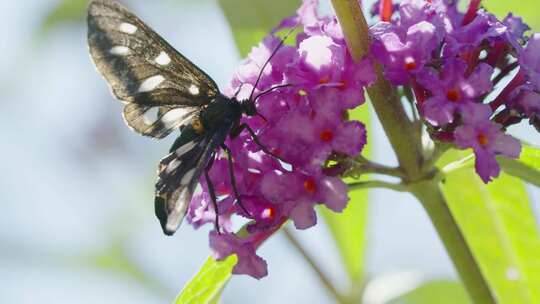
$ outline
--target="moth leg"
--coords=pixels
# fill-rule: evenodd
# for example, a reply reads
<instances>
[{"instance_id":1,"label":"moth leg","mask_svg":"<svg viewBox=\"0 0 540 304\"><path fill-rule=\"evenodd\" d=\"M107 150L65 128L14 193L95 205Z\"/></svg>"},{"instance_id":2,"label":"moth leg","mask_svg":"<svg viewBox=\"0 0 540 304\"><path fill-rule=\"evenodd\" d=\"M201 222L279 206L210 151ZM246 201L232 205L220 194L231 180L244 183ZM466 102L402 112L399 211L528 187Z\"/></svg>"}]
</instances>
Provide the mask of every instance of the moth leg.
<instances>
[{"instance_id":1,"label":"moth leg","mask_svg":"<svg viewBox=\"0 0 540 304\"><path fill-rule=\"evenodd\" d=\"M260 147L263 152L275 158L284 162L287 162L279 156L268 150L268 148L261 143L258 137L250 126L244 123L237 128L238 135L237 133L236 136L238 136L244 129L248 131L251 137L256 144ZM231 138L233 134L234 133L231 133Z\"/></svg>"},{"instance_id":2,"label":"moth leg","mask_svg":"<svg viewBox=\"0 0 540 304\"><path fill-rule=\"evenodd\" d=\"M229 148L224 144L220 145L225 152L226 152L228 160L228 166L231 184L235 195L237 200L237 203L245 213L249 216L251 216L251 213L247 211L245 207L242 203L237 187L235 175L234 176L233 163L232 154Z\"/></svg>"},{"instance_id":3,"label":"moth leg","mask_svg":"<svg viewBox=\"0 0 540 304\"><path fill-rule=\"evenodd\" d=\"M231 139L233 139L237 138L244 129L245 129L246 125L247 124L241 124L241 125L237 123L238 124L235 124L231 130L230 135L229 135Z\"/></svg>"},{"instance_id":4,"label":"moth leg","mask_svg":"<svg viewBox=\"0 0 540 304\"><path fill-rule=\"evenodd\" d=\"M219 223L219 214L217 202L217 199L214 186L209 176L209 171L211 168L214 160L214 156L212 156L209 163L205 169L204 173L208 188L208 191L211 197L212 202L214 210L216 215L215 217L214 224L215 228L219 235L220 234L221 234Z\"/></svg>"}]
</instances>

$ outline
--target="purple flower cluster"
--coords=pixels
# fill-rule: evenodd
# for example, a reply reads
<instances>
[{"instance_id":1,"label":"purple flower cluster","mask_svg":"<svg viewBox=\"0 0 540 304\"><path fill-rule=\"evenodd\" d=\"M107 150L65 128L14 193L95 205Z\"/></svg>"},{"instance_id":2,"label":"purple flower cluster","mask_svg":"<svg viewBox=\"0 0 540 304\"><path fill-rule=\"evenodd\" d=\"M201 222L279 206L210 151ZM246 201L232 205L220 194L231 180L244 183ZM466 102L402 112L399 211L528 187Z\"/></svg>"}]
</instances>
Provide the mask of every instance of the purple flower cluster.
<instances>
[{"instance_id":1,"label":"purple flower cluster","mask_svg":"<svg viewBox=\"0 0 540 304\"><path fill-rule=\"evenodd\" d=\"M214 209L205 179L201 179L202 191L193 196L186 219L195 227L219 221L219 231L210 231L210 244L216 258L221 260L234 253L239 258L233 272L259 278L267 275L267 264L256 252L260 244L290 219L299 230L316 225L317 219L314 207L319 204L339 213L346 207L348 199L346 184L328 170L329 160L358 156L366 142L366 130L361 122L348 120L347 111L364 103L364 88L376 81L372 62L376 60L382 64L385 77L394 85L414 93L416 107L434 141L451 143L462 150L472 148L476 157L475 169L485 183L499 175L500 169L495 156L500 154L515 158L519 156L521 148L520 142L506 133L507 127L526 119L540 131L540 34L525 36L529 28L521 19L510 14L503 20L479 8L481 0L472 0L467 11L463 13L457 9L458 0L404 0L398 6L390 0L380 0L375 5L374 14L380 13L381 21L371 28L372 43L369 56L359 62L354 62L347 48L341 28L334 16L320 16L317 12L317 0L305 0L296 14L283 20L248 56L236 72L225 93L243 100L255 95L258 115L241 119L255 131L259 144L248 131L226 141L233 157L231 177L229 161L224 153L217 156L210 173L218 199L218 215ZM291 29L298 31L293 43L283 44L276 34ZM240 233L233 233L238 221L246 223Z\"/></svg>"},{"instance_id":2,"label":"purple flower cluster","mask_svg":"<svg viewBox=\"0 0 540 304\"><path fill-rule=\"evenodd\" d=\"M476 158L476 171L485 183L499 175L500 168L494 156L500 154L514 158L519 156L521 148L519 141L505 133L508 126L526 119L540 131L540 34L524 35L530 29L521 19L510 14L503 20L479 8L480 0L473 0L465 13L458 12L458 0L403 0L391 22L380 22L370 29L374 42L370 53L383 65L385 75L392 84L406 86L415 93L417 109L428 126L428 130L434 140L450 142L462 149L473 148ZM512 76L510 81L504 81Z\"/></svg>"},{"instance_id":3,"label":"purple flower cluster","mask_svg":"<svg viewBox=\"0 0 540 304\"><path fill-rule=\"evenodd\" d=\"M221 233L213 230L210 234L210 245L217 259L223 259L232 254L237 254L238 262L233 271L237 274L247 274L256 278L264 277L267 273L266 262L256 254L257 247L289 218L298 229L306 229L316 224L317 219L314 207L319 203L336 212L341 212L348 202L347 185L338 177L326 175L323 169L326 162L334 155L357 156L366 142L366 130L361 122L347 120L347 111L364 103L364 87L376 79L370 60L354 63L348 51L340 28L335 17L322 17L317 14L317 1L305 1L297 14L284 20L274 33L299 25L302 29L293 45L282 45L263 71L259 84L254 88L261 69L281 40L273 34L265 38L258 46L254 48L239 68L226 92L231 95L238 91L240 100L248 98L253 89L256 95L274 86L289 85L260 96L257 100L258 116L246 117L242 121L250 126L267 149L282 160L263 152L247 131L236 138L227 140L226 145L231 149L234 160L233 167L236 184L232 185L226 155L220 155L214 162L210 175L218 196L218 217ZM196 227L214 222L215 216L205 180L201 179L203 192L195 195L190 205L187 220ZM240 237L233 233L233 214L249 221ZM240 196L241 206L234 192L235 185Z\"/></svg>"}]
</instances>

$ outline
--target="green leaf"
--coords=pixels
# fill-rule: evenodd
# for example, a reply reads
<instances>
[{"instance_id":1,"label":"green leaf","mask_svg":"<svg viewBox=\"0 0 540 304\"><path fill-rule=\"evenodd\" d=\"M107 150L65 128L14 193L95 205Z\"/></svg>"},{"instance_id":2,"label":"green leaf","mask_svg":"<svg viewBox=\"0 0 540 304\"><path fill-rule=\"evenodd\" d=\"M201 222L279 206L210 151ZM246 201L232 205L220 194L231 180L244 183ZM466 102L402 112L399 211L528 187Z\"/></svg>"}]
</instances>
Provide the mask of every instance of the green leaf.
<instances>
[{"instance_id":1,"label":"green leaf","mask_svg":"<svg viewBox=\"0 0 540 304\"><path fill-rule=\"evenodd\" d=\"M391 301L387 304L431 304L435 303L440 304L467 304L471 303L465 290L461 283L453 281L433 281L424 284L394 300Z\"/></svg>"},{"instance_id":2,"label":"green leaf","mask_svg":"<svg viewBox=\"0 0 540 304\"><path fill-rule=\"evenodd\" d=\"M531 205L523 181L503 173L494 181L487 186L483 184L472 168L466 167L447 174L443 188L451 210L477 260L483 273L500 303L540 303L540 265L538 258L540 254L540 239ZM466 155L467 152L458 153L452 150L452 154Z\"/></svg>"},{"instance_id":3,"label":"green leaf","mask_svg":"<svg viewBox=\"0 0 540 304\"><path fill-rule=\"evenodd\" d=\"M205 263L196 275L185 285L183 289L174 301L175 304L206 303L210 304L219 302L219 298L223 289L230 278L233 267L237 264L237 259L236 255L232 255L223 261L217 261L211 257L208 258Z\"/></svg>"},{"instance_id":4,"label":"green leaf","mask_svg":"<svg viewBox=\"0 0 540 304\"><path fill-rule=\"evenodd\" d=\"M518 2L511 1L505 0L484 0L482 3L489 11L495 13L498 17L503 18L510 12L516 15L523 17L525 21L529 24L534 31L540 29L540 20L538 17L538 13L540 10L540 2L537 0L522 0Z\"/></svg>"},{"instance_id":5,"label":"green leaf","mask_svg":"<svg viewBox=\"0 0 540 304\"><path fill-rule=\"evenodd\" d=\"M363 278L366 235L366 226L368 193L364 190L356 190L349 193L350 199L347 207L343 212L338 214L325 208L320 209L327 225L335 241L347 271L352 281L360 283Z\"/></svg>"},{"instance_id":6,"label":"green leaf","mask_svg":"<svg viewBox=\"0 0 540 304\"><path fill-rule=\"evenodd\" d=\"M501 156L497 157L497 159L503 170L510 175L520 178L525 181L540 187L540 149L528 145L522 144L522 151L519 159L518 160L506 158Z\"/></svg>"},{"instance_id":7,"label":"green leaf","mask_svg":"<svg viewBox=\"0 0 540 304\"><path fill-rule=\"evenodd\" d=\"M283 18L293 14L300 5L301 0L275 0L271 1L265 0L219 0L220 5L230 25L238 48L242 57L248 54L252 47L257 45L261 41L263 37L269 33L271 29L278 25Z\"/></svg>"},{"instance_id":8,"label":"green leaf","mask_svg":"<svg viewBox=\"0 0 540 304\"><path fill-rule=\"evenodd\" d=\"M346 209L341 213L335 213L325 208L320 209L331 234L335 241L344 264L351 280L355 285L361 285L363 278L366 241L367 216L368 208L368 192L365 190L356 190L349 193L350 199ZM351 112L351 119L360 120L368 126L369 120L369 108L365 105ZM363 155L368 158L370 154L370 147L369 145L364 148ZM360 288L355 289L360 291Z\"/></svg>"},{"instance_id":9,"label":"green leaf","mask_svg":"<svg viewBox=\"0 0 540 304\"><path fill-rule=\"evenodd\" d=\"M117 234L114 228L108 230L112 236L103 247L95 251L86 252L84 255L71 257L64 257L63 260L71 260L72 266L79 267L89 267L94 270L98 269L111 275L120 276L124 279L128 279L149 291L159 296L162 296L169 293L170 289L166 286L156 277L144 269L136 260L132 259L128 253L127 244L128 236Z\"/></svg>"},{"instance_id":10,"label":"green leaf","mask_svg":"<svg viewBox=\"0 0 540 304\"><path fill-rule=\"evenodd\" d=\"M86 13L87 0L61 0L56 6L51 9L45 17L42 23L41 30L43 32L47 32L53 28L64 23L79 22L83 21Z\"/></svg>"}]
</instances>

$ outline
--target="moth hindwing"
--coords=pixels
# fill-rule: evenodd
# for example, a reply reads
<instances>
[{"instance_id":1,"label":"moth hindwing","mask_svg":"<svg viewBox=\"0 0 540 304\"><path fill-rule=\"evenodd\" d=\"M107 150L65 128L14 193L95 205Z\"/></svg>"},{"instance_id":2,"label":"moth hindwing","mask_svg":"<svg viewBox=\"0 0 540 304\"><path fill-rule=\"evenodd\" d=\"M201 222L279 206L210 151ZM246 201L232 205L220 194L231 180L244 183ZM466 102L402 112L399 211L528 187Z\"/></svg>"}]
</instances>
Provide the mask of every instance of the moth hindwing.
<instances>
[{"instance_id":1,"label":"moth hindwing","mask_svg":"<svg viewBox=\"0 0 540 304\"><path fill-rule=\"evenodd\" d=\"M114 0L91 0L88 9L88 40L89 50L96 67L108 82L115 97L126 103L123 114L127 124L135 131L143 135L159 138L163 138L173 130L188 123L199 114L202 107L213 101L219 94L218 87L211 78L177 51L142 21L118 2Z\"/></svg>"},{"instance_id":2,"label":"moth hindwing","mask_svg":"<svg viewBox=\"0 0 540 304\"><path fill-rule=\"evenodd\" d=\"M155 211L156 215L160 221L164 233L171 236L177 229L181 223L186 213L199 178L210 160L214 155L214 153L224 141L232 125L225 125L216 132L198 135L190 125L186 127L171 149L171 153L161 160L158 170L158 180L156 184L155 205Z\"/></svg>"}]
</instances>

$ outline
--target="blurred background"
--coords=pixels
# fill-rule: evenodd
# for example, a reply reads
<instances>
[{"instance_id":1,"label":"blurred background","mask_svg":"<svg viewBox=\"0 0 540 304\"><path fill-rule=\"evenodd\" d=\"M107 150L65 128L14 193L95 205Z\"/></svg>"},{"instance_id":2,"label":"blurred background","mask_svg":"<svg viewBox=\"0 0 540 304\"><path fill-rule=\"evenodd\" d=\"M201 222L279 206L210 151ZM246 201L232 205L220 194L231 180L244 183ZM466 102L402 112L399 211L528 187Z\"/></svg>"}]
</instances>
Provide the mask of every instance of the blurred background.
<instances>
[{"instance_id":1,"label":"blurred background","mask_svg":"<svg viewBox=\"0 0 540 304\"><path fill-rule=\"evenodd\" d=\"M172 238L163 235L153 212L153 189L157 162L168 150L175 136L159 142L132 133L123 123L120 104L111 97L106 84L91 64L86 46L85 0L22 0L2 2L0 32L2 44L0 59L0 126L2 131L0 171L0 303L169 303L196 272L209 254L207 228L196 231L186 224ZM364 297L365 303L385 303L395 295L406 292L428 280L440 280L451 285L457 276L426 214L412 197L384 190L371 192L368 209L364 272L376 281L368 286ZM213 77L222 88L226 85L241 59L230 25L231 15L248 20L263 18L243 11L241 6L226 18L218 0L162 0L156 1L124 0L128 6L180 51ZM243 276L234 277L224 292L223 303L331 303L332 299L322 287L309 267L281 234L277 234L262 247L260 253L269 263L269 276L259 281ZM345 284L345 274L333 242L324 224L295 234L314 255L335 282ZM395 163L391 150L375 122L371 136L374 159L389 164ZM540 143L539 135L526 126L517 126L511 132L533 143ZM540 206L540 190L527 187L538 220ZM538 22L539 15L528 13L529 22ZM322 0L323 10L329 10L331 4ZM458 287L455 295L456 304L462 292Z\"/></svg>"}]
</instances>

